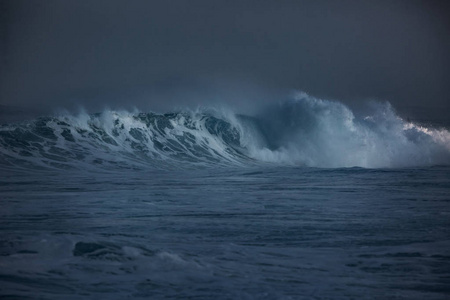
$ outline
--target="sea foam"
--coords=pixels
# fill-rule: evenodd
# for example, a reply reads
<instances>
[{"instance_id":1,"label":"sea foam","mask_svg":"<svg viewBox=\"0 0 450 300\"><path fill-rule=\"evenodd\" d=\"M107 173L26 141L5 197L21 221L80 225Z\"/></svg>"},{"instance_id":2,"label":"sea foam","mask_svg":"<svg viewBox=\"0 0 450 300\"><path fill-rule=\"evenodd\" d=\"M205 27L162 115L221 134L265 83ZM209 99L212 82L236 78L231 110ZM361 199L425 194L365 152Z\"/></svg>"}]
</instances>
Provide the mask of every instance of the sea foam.
<instances>
[{"instance_id":1,"label":"sea foam","mask_svg":"<svg viewBox=\"0 0 450 300\"><path fill-rule=\"evenodd\" d=\"M345 167L385 168L450 164L450 134L447 129L428 127L404 120L397 115L389 103L373 103L370 115L356 115L345 105L339 102L319 99L300 92L295 97L287 101L272 105L264 111L252 116L239 114L229 110L210 108L174 112L163 114L106 110L101 113L93 114L82 113L78 115L66 114L49 117L42 117L32 121L19 124L7 124L0 127L0 164L4 166L30 168L94 168L98 169L195 166L228 165L240 166L259 164L289 165L334 168Z\"/></svg>"}]
</instances>

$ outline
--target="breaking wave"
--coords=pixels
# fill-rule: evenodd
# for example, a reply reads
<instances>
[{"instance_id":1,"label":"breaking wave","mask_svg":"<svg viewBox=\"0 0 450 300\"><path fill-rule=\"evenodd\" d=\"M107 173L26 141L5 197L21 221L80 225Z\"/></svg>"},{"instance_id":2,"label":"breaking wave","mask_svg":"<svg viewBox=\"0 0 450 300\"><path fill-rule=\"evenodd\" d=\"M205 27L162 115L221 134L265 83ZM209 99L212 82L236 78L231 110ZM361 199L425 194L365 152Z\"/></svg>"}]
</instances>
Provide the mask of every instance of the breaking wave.
<instances>
[{"instance_id":1,"label":"breaking wave","mask_svg":"<svg viewBox=\"0 0 450 300\"><path fill-rule=\"evenodd\" d=\"M370 116L358 117L342 103L314 98L300 92L291 100L272 107L265 112L254 116L240 115L227 110L209 109L190 110L164 114L107 110L97 114L64 115L40 118L19 124L5 124L0 127L0 166L18 168L109 169L113 168L178 167L229 165L240 166L260 164L294 165L331 168L356 166L370 168L421 166L450 163L450 134L449 130L421 126L401 119L388 103L375 105Z\"/></svg>"}]
</instances>

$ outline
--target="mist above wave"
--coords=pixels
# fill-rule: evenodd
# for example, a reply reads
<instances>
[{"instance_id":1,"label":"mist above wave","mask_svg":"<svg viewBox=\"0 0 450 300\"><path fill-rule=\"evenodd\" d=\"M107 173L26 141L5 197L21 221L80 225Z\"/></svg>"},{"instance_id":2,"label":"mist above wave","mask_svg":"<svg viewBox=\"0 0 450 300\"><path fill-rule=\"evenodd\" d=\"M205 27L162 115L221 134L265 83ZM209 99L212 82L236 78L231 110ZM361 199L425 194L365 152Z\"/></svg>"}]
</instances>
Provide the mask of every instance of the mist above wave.
<instances>
[{"instance_id":1,"label":"mist above wave","mask_svg":"<svg viewBox=\"0 0 450 300\"><path fill-rule=\"evenodd\" d=\"M347 167L356 166L372 168L387 167L401 167L440 164L448 164L450 160L450 132L446 129L427 128L404 120L397 115L389 103L371 103L371 115L357 116L346 106L340 102L317 99L304 93L298 93L293 100L282 103L276 109L272 109L260 117L262 130L266 136L268 143L266 148L254 151L254 155L262 160L321 167Z\"/></svg>"},{"instance_id":2,"label":"mist above wave","mask_svg":"<svg viewBox=\"0 0 450 300\"><path fill-rule=\"evenodd\" d=\"M27 123L3 125L0 129L0 164L9 167L74 168L116 168L184 166L237 165L251 165L263 163L334 168L359 166L368 168L422 166L450 163L450 132L446 129L428 128L400 119L388 103L373 104L370 115L358 117L342 103L315 98L299 92L293 99L267 108L264 112L251 116L237 114L230 110L210 108L163 114L106 110L101 113L91 115L84 113L78 115L64 114L57 116L40 118Z\"/></svg>"}]
</instances>

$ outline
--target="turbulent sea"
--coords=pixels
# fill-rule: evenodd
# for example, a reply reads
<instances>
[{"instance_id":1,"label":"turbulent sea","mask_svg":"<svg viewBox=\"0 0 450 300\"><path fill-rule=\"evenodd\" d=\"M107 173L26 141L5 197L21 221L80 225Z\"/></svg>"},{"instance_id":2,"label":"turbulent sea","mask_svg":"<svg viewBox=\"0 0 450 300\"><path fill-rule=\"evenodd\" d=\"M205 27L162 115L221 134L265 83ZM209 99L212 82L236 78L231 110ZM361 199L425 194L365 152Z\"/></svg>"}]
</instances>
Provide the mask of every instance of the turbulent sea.
<instances>
[{"instance_id":1,"label":"turbulent sea","mask_svg":"<svg viewBox=\"0 0 450 300\"><path fill-rule=\"evenodd\" d=\"M450 134L448 129L417 124L401 119L388 104L374 104L370 114L359 117L341 103L316 99L300 93L295 99L274 106L269 110L250 116L222 109L187 110L163 114L107 110L98 114L63 114L0 126L0 299L121 299L132 298L155 299L448 299L450 295Z\"/></svg>"}]
</instances>

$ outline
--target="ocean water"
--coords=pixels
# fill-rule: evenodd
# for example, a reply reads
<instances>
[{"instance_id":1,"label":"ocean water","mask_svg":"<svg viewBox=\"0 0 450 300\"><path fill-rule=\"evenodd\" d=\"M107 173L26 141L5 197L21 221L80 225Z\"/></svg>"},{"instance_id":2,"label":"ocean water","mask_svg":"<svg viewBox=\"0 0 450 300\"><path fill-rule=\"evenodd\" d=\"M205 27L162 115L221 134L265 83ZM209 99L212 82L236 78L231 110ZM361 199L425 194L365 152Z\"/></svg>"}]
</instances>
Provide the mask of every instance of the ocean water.
<instances>
[{"instance_id":1,"label":"ocean water","mask_svg":"<svg viewBox=\"0 0 450 300\"><path fill-rule=\"evenodd\" d=\"M97 114L63 115L44 117L18 124L5 124L0 127L0 297L6 299L119 299L134 298L157 299L448 299L450 295L450 135L447 129L416 124L402 120L388 104L377 104L370 115L358 116L341 103L316 99L302 94L294 99L254 116L239 115L226 110L208 109L160 114L144 112L107 111Z\"/></svg>"}]
</instances>

